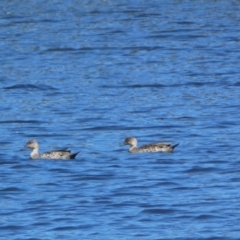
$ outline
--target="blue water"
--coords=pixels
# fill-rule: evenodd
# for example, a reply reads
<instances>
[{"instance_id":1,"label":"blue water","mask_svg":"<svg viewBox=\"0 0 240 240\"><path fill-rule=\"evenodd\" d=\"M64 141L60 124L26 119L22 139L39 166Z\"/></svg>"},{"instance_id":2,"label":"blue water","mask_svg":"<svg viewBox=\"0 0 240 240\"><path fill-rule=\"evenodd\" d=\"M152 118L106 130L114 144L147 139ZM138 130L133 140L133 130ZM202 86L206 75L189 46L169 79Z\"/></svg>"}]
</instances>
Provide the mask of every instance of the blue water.
<instances>
[{"instance_id":1,"label":"blue water","mask_svg":"<svg viewBox=\"0 0 240 240\"><path fill-rule=\"evenodd\" d=\"M239 111L240 93L240 30L240 1L109 1L79 1L75 0L61 1L5 1L0 2L0 87L1 91L0 98L0 142L1 146L0 159L0 240L89 239L93 240L108 239L126 240L139 239L145 240L180 239L240 239L240 143ZM53 149L67 147L74 151L81 151L75 161L29 160L29 150L22 150L28 139L37 139L43 152ZM139 145L159 141L168 141L179 144L173 154L158 153L130 155L126 146L120 145L128 135L138 137Z\"/></svg>"}]
</instances>

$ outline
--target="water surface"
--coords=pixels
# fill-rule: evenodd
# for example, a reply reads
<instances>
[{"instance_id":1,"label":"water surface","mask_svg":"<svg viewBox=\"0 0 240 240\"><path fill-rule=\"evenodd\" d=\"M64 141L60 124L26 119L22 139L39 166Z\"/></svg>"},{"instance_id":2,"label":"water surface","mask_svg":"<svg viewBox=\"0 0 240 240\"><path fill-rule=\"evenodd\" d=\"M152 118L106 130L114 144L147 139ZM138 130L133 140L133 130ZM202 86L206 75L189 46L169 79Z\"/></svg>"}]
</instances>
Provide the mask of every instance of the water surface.
<instances>
[{"instance_id":1,"label":"water surface","mask_svg":"<svg viewBox=\"0 0 240 240\"><path fill-rule=\"evenodd\" d=\"M239 40L240 6L239 1L145 1L52 1L29 1L1 1L0 6L0 44L1 54L0 83L1 135L0 172L2 180L0 185L1 201L0 239L129 239L159 240L165 239L240 239L239 221L240 196L239 119L240 82L239 63ZM75 161L29 160L29 151L21 149L29 139L38 139L42 151L65 147L81 152ZM119 145L129 136L136 136L141 144L159 141L180 142L174 154L144 154L132 155L128 153L128 147Z\"/></svg>"}]
</instances>

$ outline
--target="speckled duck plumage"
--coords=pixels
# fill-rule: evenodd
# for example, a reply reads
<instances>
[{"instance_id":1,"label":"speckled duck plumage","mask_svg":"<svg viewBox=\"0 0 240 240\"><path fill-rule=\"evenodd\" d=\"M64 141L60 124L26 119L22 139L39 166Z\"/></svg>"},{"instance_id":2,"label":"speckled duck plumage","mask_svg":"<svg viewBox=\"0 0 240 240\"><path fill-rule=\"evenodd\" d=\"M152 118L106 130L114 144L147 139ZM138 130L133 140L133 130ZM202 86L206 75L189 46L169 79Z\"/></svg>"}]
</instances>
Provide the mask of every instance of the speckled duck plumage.
<instances>
[{"instance_id":1,"label":"speckled duck plumage","mask_svg":"<svg viewBox=\"0 0 240 240\"><path fill-rule=\"evenodd\" d=\"M142 147L137 147L137 139L133 137L129 137L125 139L124 144L125 145L130 145L129 153L137 153L154 152L163 152L172 153L175 147L179 145L179 143L173 145L169 143L153 143L141 146Z\"/></svg>"},{"instance_id":2,"label":"speckled duck plumage","mask_svg":"<svg viewBox=\"0 0 240 240\"><path fill-rule=\"evenodd\" d=\"M67 159L74 159L78 153L70 153L72 152L66 149L56 150L55 150L48 152L44 152L46 153L39 154L39 146L38 142L34 140L31 140L26 143L25 147L28 148L32 149L30 156L31 159Z\"/></svg>"}]
</instances>

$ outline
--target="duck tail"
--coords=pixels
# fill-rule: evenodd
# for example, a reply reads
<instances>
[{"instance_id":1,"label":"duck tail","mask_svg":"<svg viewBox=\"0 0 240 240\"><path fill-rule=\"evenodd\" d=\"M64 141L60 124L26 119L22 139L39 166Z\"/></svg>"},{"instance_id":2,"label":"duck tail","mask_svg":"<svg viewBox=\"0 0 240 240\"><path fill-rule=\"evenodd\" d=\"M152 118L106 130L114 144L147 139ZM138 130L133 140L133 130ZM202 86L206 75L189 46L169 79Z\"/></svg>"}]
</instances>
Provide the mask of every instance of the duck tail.
<instances>
[{"instance_id":1,"label":"duck tail","mask_svg":"<svg viewBox=\"0 0 240 240\"><path fill-rule=\"evenodd\" d=\"M178 143L174 145L172 145L172 149L173 149L179 145L179 143Z\"/></svg>"},{"instance_id":2,"label":"duck tail","mask_svg":"<svg viewBox=\"0 0 240 240\"><path fill-rule=\"evenodd\" d=\"M70 155L70 159L75 159L76 155L80 152L75 152L77 153L74 153Z\"/></svg>"}]
</instances>

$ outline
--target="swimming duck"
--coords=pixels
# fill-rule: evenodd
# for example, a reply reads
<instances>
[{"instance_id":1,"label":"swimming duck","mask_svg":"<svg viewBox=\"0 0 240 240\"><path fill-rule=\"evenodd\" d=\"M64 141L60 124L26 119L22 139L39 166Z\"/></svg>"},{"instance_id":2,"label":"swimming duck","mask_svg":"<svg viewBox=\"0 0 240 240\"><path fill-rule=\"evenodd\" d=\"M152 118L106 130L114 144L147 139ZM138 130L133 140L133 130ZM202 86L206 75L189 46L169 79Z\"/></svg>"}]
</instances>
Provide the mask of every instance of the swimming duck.
<instances>
[{"instance_id":1,"label":"swimming duck","mask_svg":"<svg viewBox=\"0 0 240 240\"><path fill-rule=\"evenodd\" d=\"M56 150L39 154L39 146L38 142L34 140L31 140L26 143L25 147L28 148L32 149L30 156L31 159L74 159L79 152L75 153L70 153L72 152L66 149Z\"/></svg>"},{"instance_id":2,"label":"swimming duck","mask_svg":"<svg viewBox=\"0 0 240 240\"><path fill-rule=\"evenodd\" d=\"M180 144L178 143L174 145L169 144L171 143L153 143L141 146L142 147L137 147L137 139L133 137L129 137L125 139L124 144L125 145L130 145L129 153L136 153L153 152L166 152L170 153L173 152L174 148Z\"/></svg>"}]
</instances>

